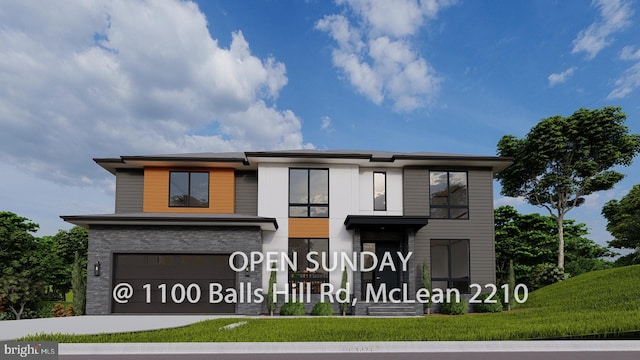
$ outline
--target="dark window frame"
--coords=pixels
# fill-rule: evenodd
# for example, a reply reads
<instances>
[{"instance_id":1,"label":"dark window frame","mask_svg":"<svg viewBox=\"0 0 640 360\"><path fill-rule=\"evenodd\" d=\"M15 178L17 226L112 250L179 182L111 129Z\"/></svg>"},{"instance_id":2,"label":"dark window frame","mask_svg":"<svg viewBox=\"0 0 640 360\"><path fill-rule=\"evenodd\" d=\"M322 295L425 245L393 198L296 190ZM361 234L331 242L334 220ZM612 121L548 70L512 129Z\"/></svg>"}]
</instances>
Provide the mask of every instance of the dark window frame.
<instances>
[{"instance_id":1,"label":"dark window frame","mask_svg":"<svg viewBox=\"0 0 640 360\"><path fill-rule=\"evenodd\" d=\"M210 208L210 192L211 176L210 172L206 171L191 171L175 170L169 172L169 176L168 207L173 208ZM171 189L172 183L171 178L174 173L184 173L188 174L187 197L187 205L172 205L171 200ZM207 174L207 197L205 205L190 205L191 193L191 175L194 173L203 174Z\"/></svg>"},{"instance_id":2,"label":"dark window frame","mask_svg":"<svg viewBox=\"0 0 640 360\"><path fill-rule=\"evenodd\" d=\"M289 168L288 201L288 214L289 218L329 218L329 203L330 189L329 178L330 176L328 168L299 168L295 167L293 168ZM321 170L326 171L327 177L327 203L311 203L311 177L310 175L312 170ZM307 203L297 203L291 201L291 170L307 170L307 182L306 186L307 190ZM327 207L326 216L311 216L311 209L314 207ZM306 207L306 216L292 216L291 211L291 207Z\"/></svg>"},{"instance_id":3,"label":"dark window frame","mask_svg":"<svg viewBox=\"0 0 640 360\"><path fill-rule=\"evenodd\" d=\"M433 255L431 251L434 241L447 241L447 251L448 277L432 277L431 280L432 285L436 281L447 281L447 289L457 288L461 293L466 294L470 293L471 275L471 251L470 246L471 244L469 239L430 239L430 251L431 255L430 264L430 270L433 275ZM452 241L465 241L467 244L467 277L458 277L456 278L452 277ZM465 282L466 286L462 289L460 289L453 284L462 282Z\"/></svg>"},{"instance_id":4,"label":"dark window frame","mask_svg":"<svg viewBox=\"0 0 640 360\"><path fill-rule=\"evenodd\" d=\"M429 214L431 219L460 220L470 220L469 189L469 175L468 171L462 170L444 170L430 169L429 172ZM447 205L433 205L431 194L431 172L443 172L447 174ZM465 197L466 201L466 205L451 205L451 200L452 194L450 180L450 173L464 173L465 175L466 192ZM431 217L432 209L447 209L447 217ZM452 209L465 209L466 217L451 217Z\"/></svg>"},{"instance_id":5,"label":"dark window frame","mask_svg":"<svg viewBox=\"0 0 640 360\"><path fill-rule=\"evenodd\" d=\"M373 174L373 210L376 211L387 211L387 172L385 171L374 171ZM382 208L376 208L376 191L375 193L376 187L376 174L380 174L384 176L384 207Z\"/></svg>"},{"instance_id":6,"label":"dark window frame","mask_svg":"<svg viewBox=\"0 0 640 360\"><path fill-rule=\"evenodd\" d=\"M295 283L295 288L298 295L299 293L298 283L304 283L304 286L311 286L311 294L319 294L322 284L330 282L330 274L322 269L323 265L322 262L321 251L316 259L320 265L319 270L312 272L306 272L304 267L298 264L297 272L289 268L287 275L288 275L288 286L291 292L294 288L293 286ZM292 256L291 249L291 241L306 241L306 252L304 255L305 259L311 250L311 240L326 240L326 256L327 260L330 260L329 253L329 238L288 238L288 253L290 258ZM302 291L306 294L306 288Z\"/></svg>"}]
</instances>

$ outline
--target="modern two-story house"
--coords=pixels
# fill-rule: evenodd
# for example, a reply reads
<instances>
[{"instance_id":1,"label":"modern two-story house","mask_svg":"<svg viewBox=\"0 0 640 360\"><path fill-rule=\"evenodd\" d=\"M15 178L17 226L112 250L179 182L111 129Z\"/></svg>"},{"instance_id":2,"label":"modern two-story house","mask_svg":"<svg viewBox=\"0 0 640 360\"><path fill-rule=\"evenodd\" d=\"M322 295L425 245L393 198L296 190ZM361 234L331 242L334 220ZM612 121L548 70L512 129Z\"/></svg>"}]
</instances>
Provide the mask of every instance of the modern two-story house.
<instances>
[{"instance_id":1,"label":"modern two-story house","mask_svg":"<svg viewBox=\"0 0 640 360\"><path fill-rule=\"evenodd\" d=\"M511 164L510 158L429 153L401 153L374 151L342 151L297 150L279 151L132 156L93 159L116 177L115 212L111 214L61 216L66 221L89 228L87 314L136 313L224 313L256 315L266 312L265 301L271 267L276 268L279 305L284 302L283 292L297 289L309 310L330 284L334 290L340 289L343 272L347 271L351 300L350 312L360 315L384 312L384 298L368 296L400 288L395 297L412 300L422 284L422 263L427 260L434 288L457 288L464 294L472 283L481 285L495 282L493 206L493 175ZM403 313L422 313L422 304L403 301Z\"/></svg>"}]
</instances>

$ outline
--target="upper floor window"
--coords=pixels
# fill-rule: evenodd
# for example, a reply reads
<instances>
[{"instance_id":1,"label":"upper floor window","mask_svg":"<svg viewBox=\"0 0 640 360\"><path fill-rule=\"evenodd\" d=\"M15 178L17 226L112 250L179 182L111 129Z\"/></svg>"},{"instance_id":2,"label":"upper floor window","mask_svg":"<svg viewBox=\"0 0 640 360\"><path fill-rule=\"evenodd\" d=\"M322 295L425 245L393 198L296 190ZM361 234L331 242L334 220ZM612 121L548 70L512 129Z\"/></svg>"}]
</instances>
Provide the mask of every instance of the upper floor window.
<instances>
[{"instance_id":1,"label":"upper floor window","mask_svg":"<svg viewBox=\"0 0 640 360\"><path fill-rule=\"evenodd\" d=\"M374 211L386 211L387 207L386 200L386 172L374 172L373 177L374 175Z\"/></svg>"},{"instance_id":2,"label":"upper floor window","mask_svg":"<svg viewBox=\"0 0 640 360\"><path fill-rule=\"evenodd\" d=\"M430 214L431 218L459 219L469 219L469 213L467 172L441 171L430 171Z\"/></svg>"},{"instance_id":3,"label":"upper floor window","mask_svg":"<svg viewBox=\"0 0 640 360\"><path fill-rule=\"evenodd\" d=\"M174 171L170 172L169 203L169 207L209 207L209 172L190 172Z\"/></svg>"},{"instance_id":4,"label":"upper floor window","mask_svg":"<svg viewBox=\"0 0 640 360\"><path fill-rule=\"evenodd\" d=\"M299 169L293 168L289 170L289 217L311 217L326 218L329 214L329 169Z\"/></svg>"}]
</instances>

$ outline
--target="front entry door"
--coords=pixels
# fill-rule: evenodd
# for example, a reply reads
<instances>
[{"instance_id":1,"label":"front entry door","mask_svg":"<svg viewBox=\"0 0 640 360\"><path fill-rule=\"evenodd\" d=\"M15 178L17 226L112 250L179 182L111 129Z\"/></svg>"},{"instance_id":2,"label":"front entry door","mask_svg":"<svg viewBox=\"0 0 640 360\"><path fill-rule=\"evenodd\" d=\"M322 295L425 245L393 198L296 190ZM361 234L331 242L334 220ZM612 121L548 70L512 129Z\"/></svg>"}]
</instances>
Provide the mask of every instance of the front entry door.
<instances>
[{"instance_id":1,"label":"front entry door","mask_svg":"<svg viewBox=\"0 0 640 360\"><path fill-rule=\"evenodd\" d=\"M381 284L385 284L387 293L391 289L400 287L400 281L401 263L397 255L400 247L398 242L367 242L363 244L363 251L367 251L375 253L378 260L378 263L375 269L369 272L362 273L362 290L363 294L366 293L368 286L372 286L376 294ZM380 270L380 265L386 253L389 253L392 257L396 269L393 269L388 266ZM367 257L364 265L369 268L372 264L371 259Z\"/></svg>"},{"instance_id":2,"label":"front entry door","mask_svg":"<svg viewBox=\"0 0 640 360\"><path fill-rule=\"evenodd\" d=\"M377 291L381 284L385 284L387 291L400 286L400 278L401 264L397 255L397 251L399 250L399 244L392 242L380 242L376 244L376 248L375 252L378 259L378 265L375 270L374 279L375 288ZM393 259L395 269L385 266L384 269L380 270L380 264L387 253L391 255Z\"/></svg>"}]
</instances>

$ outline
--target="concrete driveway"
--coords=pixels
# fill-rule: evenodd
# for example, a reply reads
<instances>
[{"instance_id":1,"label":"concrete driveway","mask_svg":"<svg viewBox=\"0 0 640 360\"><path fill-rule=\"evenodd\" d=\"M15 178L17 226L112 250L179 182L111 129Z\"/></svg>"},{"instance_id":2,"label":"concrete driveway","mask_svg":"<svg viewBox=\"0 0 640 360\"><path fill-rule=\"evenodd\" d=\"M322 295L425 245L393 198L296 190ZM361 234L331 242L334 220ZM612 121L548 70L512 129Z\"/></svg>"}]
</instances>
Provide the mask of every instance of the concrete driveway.
<instances>
[{"instance_id":1,"label":"concrete driveway","mask_svg":"<svg viewBox=\"0 0 640 360\"><path fill-rule=\"evenodd\" d=\"M107 315L103 316L81 316L54 318L15 320L6 320L0 321L0 341L13 340L28 335L43 333L86 334L93 334L123 332L129 332L179 327L210 319L225 317L218 315ZM226 317L242 317L235 315L230 315Z\"/></svg>"}]
</instances>

